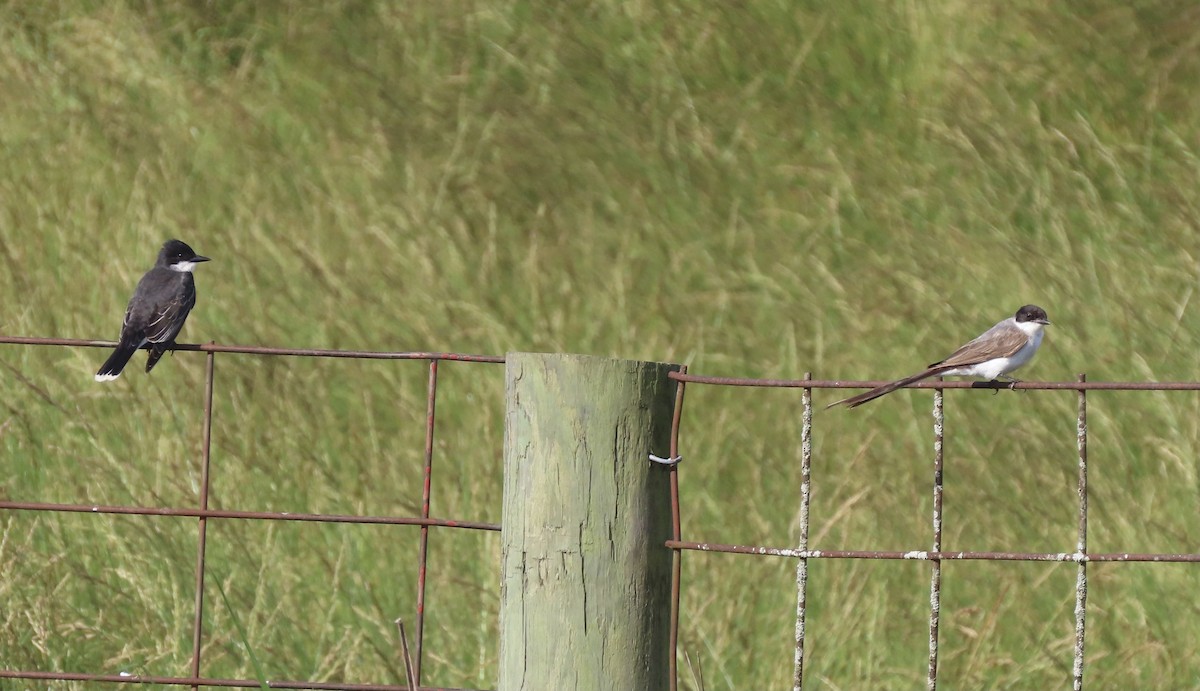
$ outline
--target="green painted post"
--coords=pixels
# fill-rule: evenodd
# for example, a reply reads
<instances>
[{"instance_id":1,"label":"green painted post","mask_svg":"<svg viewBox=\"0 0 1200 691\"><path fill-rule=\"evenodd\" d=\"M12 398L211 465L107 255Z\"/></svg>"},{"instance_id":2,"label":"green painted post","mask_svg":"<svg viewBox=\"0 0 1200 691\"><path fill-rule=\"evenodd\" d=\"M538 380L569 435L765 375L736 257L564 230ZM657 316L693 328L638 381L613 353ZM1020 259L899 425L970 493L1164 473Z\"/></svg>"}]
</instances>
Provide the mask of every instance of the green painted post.
<instances>
[{"instance_id":1,"label":"green painted post","mask_svg":"<svg viewBox=\"0 0 1200 691\"><path fill-rule=\"evenodd\" d=\"M666 376L678 366L576 355L511 353L507 355L502 548L499 691L664 691L668 677L671 552L663 543L671 537L669 472L648 460L648 454L668 455L675 382Z\"/></svg>"}]
</instances>

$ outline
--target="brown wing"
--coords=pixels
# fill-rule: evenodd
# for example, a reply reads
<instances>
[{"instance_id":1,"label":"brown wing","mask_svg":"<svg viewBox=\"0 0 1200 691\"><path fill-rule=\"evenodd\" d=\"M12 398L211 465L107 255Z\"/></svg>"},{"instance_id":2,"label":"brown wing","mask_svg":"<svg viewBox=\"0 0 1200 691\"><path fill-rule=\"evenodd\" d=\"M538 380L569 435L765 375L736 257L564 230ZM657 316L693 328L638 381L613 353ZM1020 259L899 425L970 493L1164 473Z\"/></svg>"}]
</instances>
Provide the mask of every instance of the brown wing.
<instances>
[{"instance_id":1,"label":"brown wing","mask_svg":"<svg viewBox=\"0 0 1200 691\"><path fill-rule=\"evenodd\" d=\"M996 325L980 336L964 345L942 361L930 364L930 367L947 366L971 366L995 358L1012 356L1028 342L1028 336L1010 320L1004 320Z\"/></svg>"}]
</instances>

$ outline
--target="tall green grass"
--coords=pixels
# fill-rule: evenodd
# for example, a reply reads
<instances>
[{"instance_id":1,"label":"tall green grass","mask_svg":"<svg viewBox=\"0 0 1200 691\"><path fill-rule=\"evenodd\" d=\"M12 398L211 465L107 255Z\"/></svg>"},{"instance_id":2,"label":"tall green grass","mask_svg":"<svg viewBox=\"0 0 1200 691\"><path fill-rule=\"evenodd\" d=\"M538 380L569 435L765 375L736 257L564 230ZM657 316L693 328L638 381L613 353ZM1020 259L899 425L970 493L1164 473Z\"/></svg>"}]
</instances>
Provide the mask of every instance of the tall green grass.
<instances>
[{"instance_id":1,"label":"tall green grass","mask_svg":"<svg viewBox=\"0 0 1200 691\"><path fill-rule=\"evenodd\" d=\"M880 379L913 371L1029 301L1045 306L1055 324L1027 379L1195 379L1200 319L1192 302L1198 270L1200 15L1191 3L1043 2L621 2L31 3L0 1L0 325L7 334L113 339L129 291L164 239L178 236L215 260L198 270L199 304L181 336L186 341L492 353L544 349L688 363L699 374ZM227 508L412 514L419 510L426 368L420 363L217 357L212 506ZM189 660L195 520L7 513L0 520L0 667L181 675ZM139 362L113 386L91 381L102 352L9 346L0 351L0 497L27 500L187 506L196 504L204 357L180 352L145 377ZM209 560L268 678L398 682L404 678L392 621L414 612L416 533L406 529L212 521ZM945 548L1068 551L1074 547L1074 394L948 393ZM797 540L799 393L689 388L683 442L684 531L696 539L788 545ZM1200 402L1193 394L1091 394L1092 549L1196 552ZM928 545L931 437L928 393L900 392L860 410L816 414L814 547L917 549ZM954 563L944 567L942 688L1038 688L1064 684L1070 673L1074 569L1070 565ZM813 688L913 688L925 676L927 566L823 561L811 566L808 681ZM794 564L789 560L686 554L682 644L704 668L707 689L782 688L790 680ZM1200 674L1196 568L1114 564L1091 566L1087 679L1098 687L1191 688ZM498 543L492 535L433 530L425 683L492 688L495 683ZM497 365L443 365L432 504L435 515L499 521L502 383ZM243 642L223 607L208 607L205 674L254 677Z\"/></svg>"}]
</instances>

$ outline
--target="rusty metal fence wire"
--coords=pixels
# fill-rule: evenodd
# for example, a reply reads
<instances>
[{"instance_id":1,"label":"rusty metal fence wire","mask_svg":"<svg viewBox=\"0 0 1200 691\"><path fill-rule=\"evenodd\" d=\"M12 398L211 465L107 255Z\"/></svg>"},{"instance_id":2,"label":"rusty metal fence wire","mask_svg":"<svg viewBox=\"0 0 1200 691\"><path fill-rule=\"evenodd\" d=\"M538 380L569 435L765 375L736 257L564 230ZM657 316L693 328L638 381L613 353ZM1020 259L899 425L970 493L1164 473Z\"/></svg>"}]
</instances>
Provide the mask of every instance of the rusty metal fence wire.
<instances>
[{"instance_id":1,"label":"rusty metal fence wire","mask_svg":"<svg viewBox=\"0 0 1200 691\"><path fill-rule=\"evenodd\" d=\"M1082 373L1076 382L1022 382L1014 385L979 382L925 381L912 386L934 389L932 437L932 514L929 550L895 551L812 549L808 546L812 446L812 389L874 388L887 382L813 380L810 373L803 380L780 380L700 376L688 374L686 367L670 376L678 382L671 438L671 459L680 458L679 437L685 388L688 384L699 385L801 389L801 476L798 544L794 547L726 544L682 539L678 482L679 464L671 466L671 488L673 535L666 545L676 552L673 565L670 644L677 652L682 552L693 551L796 558L796 609L793 690L800 691L804 683L803 666L805 654L808 562L813 559L867 559L927 561L930 565L929 634L927 690L935 691L938 681L939 628L943 561L976 560L1034 562L1074 562L1077 566L1075 601L1075 643L1073 649L1072 682L1075 691L1083 689L1087 594L1087 564L1094 562L1200 562L1200 553L1089 553L1087 549L1088 502L1087 477L1087 391L1107 390L1200 391L1200 382L1088 382ZM942 551L943 435L943 390L953 388L1011 388L1034 390L1073 390L1077 392L1078 514L1078 537L1074 552L1037 553L972 551ZM670 658L670 690L677 689L676 654Z\"/></svg>"},{"instance_id":2,"label":"rusty metal fence wire","mask_svg":"<svg viewBox=\"0 0 1200 691\"><path fill-rule=\"evenodd\" d=\"M439 362L504 363L504 357L445 353L324 350L209 344L178 344L175 349L206 352L201 475L197 507L106 506L18 501L0 501L0 510L185 517L197 517L198 525L190 675L185 677L98 674L0 669L0 679L15 679L124 684L154 684L172 686L244 688L260 688L258 680L209 678L202 676L204 590L206 571L207 524L210 519L224 519L418 526L420 530L417 564L417 591L414 636L414 677L420 691L466 691L420 685L424 635L427 552L430 527L438 527L499 532L498 524L432 517L430 507ZM428 370L421 516L343 515L209 509L209 497L215 361L218 354L426 361ZM410 687L401 685L299 681L268 681L269 688L341 691L404 691ZM0 344L114 348L115 342L83 340L0 336Z\"/></svg>"},{"instance_id":3,"label":"rusty metal fence wire","mask_svg":"<svg viewBox=\"0 0 1200 691\"><path fill-rule=\"evenodd\" d=\"M428 537L430 526L499 532L498 524L432 517L430 509L438 372L439 362L503 363L505 357L448 353L327 350L208 344L178 344L177 350L206 352L200 495L197 507L104 506L0 500L0 510L187 517L198 518L194 614L190 674L184 677L0 669L0 678L52 681L238 688L258 688L257 680L208 678L201 675L207 520L228 519L418 526L420 530L415 628L414 674L420 691L469 691L421 686ZM428 367L427 407L421 516L341 515L209 509L208 502L215 358L219 354L425 361ZM813 389L869 388L885 383L813 379L789 380L716 377L689 374L686 367L669 376L678 382L673 416L670 456L680 458L679 438L686 385L785 388L801 389L801 467L799 540L796 546L744 545L682 539L679 464L670 466L672 537L664 546L674 551L671 587L669 686L676 691L683 551L796 558L797 562L795 637L793 689L802 690L805 648L808 562L813 559L870 559L927 561L930 565L928 690L937 688L942 562L958 560L1045 562L1074 562L1077 566L1075 602L1075 639L1072 670L1074 690L1083 688L1087 593L1087 564L1093 562L1200 562L1200 553L1088 553L1087 548L1087 392L1091 390L1200 390L1200 382L1089 382L1080 374L1077 382L1022 382L1014 386L1020 389L1077 391L1078 402L1077 433L1078 467L1078 539L1074 552L1044 553L968 551L942 551L943 390L950 388L1009 388L1010 384L928 381L913 386L933 389L932 514L929 550L902 551L812 549L808 546L812 443ZM299 681L269 681L269 688L341 691L407 691L404 685ZM0 344L81 347L114 347L111 341L0 336Z\"/></svg>"}]
</instances>

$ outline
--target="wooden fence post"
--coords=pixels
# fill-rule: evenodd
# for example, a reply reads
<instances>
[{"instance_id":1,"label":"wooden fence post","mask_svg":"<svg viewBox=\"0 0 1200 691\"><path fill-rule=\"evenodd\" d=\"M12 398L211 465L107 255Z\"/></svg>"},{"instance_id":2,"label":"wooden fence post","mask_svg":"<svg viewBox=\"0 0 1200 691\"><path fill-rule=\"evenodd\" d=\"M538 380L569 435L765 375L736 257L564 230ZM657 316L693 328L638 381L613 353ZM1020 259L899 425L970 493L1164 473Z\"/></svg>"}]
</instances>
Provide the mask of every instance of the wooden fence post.
<instances>
[{"instance_id":1,"label":"wooden fence post","mask_svg":"<svg viewBox=\"0 0 1200 691\"><path fill-rule=\"evenodd\" d=\"M675 382L666 376L677 366L575 355L512 353L507 355L506 378L499 691L661 691L667 689L671 564L671 551L663 545L672 536L668 471L648 461L648 453L667 456Z\"/></svg>"}]
</instances>

